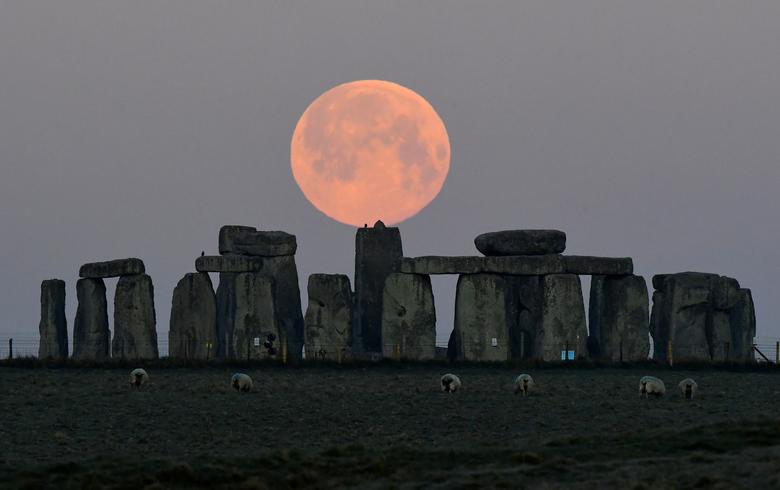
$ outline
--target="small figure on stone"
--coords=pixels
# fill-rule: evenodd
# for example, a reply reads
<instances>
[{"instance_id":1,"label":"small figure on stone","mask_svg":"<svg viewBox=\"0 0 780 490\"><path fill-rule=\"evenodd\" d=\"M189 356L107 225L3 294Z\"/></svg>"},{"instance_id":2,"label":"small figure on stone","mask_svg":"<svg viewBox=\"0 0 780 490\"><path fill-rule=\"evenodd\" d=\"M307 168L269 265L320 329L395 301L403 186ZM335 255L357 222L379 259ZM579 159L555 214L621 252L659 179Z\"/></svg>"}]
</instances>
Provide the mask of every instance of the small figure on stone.
<instances>
[{"instance_id":1,"label":"small figure on stone","mask_svg":"<svg viewBox=\"0 0 780 490\"><path fill-rule=\"evenodd\" d=\"M276 354L276 349L272 343L276 340L276 336L272 333L268 335L266 340L263 345L266 349L269 356L275 356Z\"/></svg>"},{"instance_id":2,"label":"small figure on stone","mask_svg":"<svg viewBox=\"0 0 780 490\"><path fill-rule=\"evenodd\" d=\"M201 253L201 257L204 257L205 255L205 251L202 251Z\"/></svg>"}]
</instances>

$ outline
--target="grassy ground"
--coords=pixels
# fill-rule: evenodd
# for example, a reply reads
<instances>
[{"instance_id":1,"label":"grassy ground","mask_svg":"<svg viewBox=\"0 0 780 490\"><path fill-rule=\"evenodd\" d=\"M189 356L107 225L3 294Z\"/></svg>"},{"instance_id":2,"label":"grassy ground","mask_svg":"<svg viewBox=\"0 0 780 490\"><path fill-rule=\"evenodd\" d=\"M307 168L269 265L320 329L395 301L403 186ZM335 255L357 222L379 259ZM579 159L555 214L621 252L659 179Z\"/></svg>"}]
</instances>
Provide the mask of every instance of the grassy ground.
<instances>
[{"instance_id":1,"label":"grassy ground","mask_svg":"<svg viewBox=\"0 0 780 490\"><path fill-rule=\"evenodd\" d=\"M391 364L311 367L247 366L240 369L255 378L254 392L239 395L228 387L233 366L175 367L159 362L148 367L152 382L138 391L127 387L128 368L52 368L30 361L0 369L0 488L310 488L335 487L388 488L556 488L780 488L780 372L762 370L666 369L648 366L625 368L523 368L534 376L538 388L528 398L512 395L512 379L521 371L504 366ZM639 399L638 379L648 373L665 379L669 393L663 399ZM463 381L463 391L452 396L439 392L438 379L444 372L456 372ZM689 375L698 381L701 396L689 403L674 390L678 381Z\"/></svg>"}]
</instances>

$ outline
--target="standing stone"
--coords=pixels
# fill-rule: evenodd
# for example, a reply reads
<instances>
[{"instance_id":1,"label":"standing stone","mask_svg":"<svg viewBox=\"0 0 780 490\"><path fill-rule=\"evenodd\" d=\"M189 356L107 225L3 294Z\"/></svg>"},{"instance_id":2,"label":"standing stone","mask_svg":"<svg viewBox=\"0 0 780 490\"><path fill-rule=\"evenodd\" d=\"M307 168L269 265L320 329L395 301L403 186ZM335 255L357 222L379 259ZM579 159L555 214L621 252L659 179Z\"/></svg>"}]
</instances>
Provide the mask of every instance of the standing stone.
<instances>
[{"instance_id":1,"label":"standing stone","mask_svg":"<svg viewBox=\"0 0 780 490\"><path fill-rule=\"evenodd\" d=\"M113 358L132 359L158 359L158 351L156 325L156 317L154 303L154 291L151 277L145 274L140 274L120 277L116 289L114 304L114 335L112 343L112 354Z\"/></svg>"},{"instance_id":2,"label":"standing stone","mask_svg":"<svg viewBox=\"0 0 780 490\"><path fill-rule=\"evenodd\" d=\"M591 283L589 315L589 327L588 350L593 358L611 361L639 361L648 359L649 349L649 330L648 326L649 304L647 286L643 277L632 275L628 276L594 276Z\"/></svg>"},{"instance_id":3,"label":"standing stone","mask_svg":"<svg viewBox=\"0 0 780 490\"><path fill-rule=\"evenodd\" d=\"M386 227L382 221L377 221L372 228L361 228L357 230L356 237L355 270L355 309L353 333L353 345L356 352L382 352L382 341L381 337L383 289L387 276L395 270L397 262L403 255L401 236L398 227Z\"/></svg>"},{"instance_id":4,"label":"standing stone","mask_svg":"<svg viewBox=\"0 0 780 490\"><path fill-rule=\"evenodd\" d=\"M208 274L200 273L188 273L178 283L173 292L172 307L170 319L169 342L169 356L174 358L193 359L207 359L216 357L217 341L216 316L216 299L212 283Z\"/></svg>"},{"instance_id":5,"label":"standing stone","mask_svg":"<svg viewBox=\"0 0 780 490\"><path fill-rule=\"evenodd\" d=\"M41 285L41 317L39 325L40 340L38 357L42 359L49 358L64 359L68 357L67 322L65 315L65 307L66 285L64 281L56 279L43 281Z\"/></svg>"},{"instance_id":6,"label":"standing stone","mask_svg":"<svg viewBox=\"0 0 780 490\"><path fill-rule=\"evenodd\" d=\"M559 254L565 250L566 236L564 232L556 230L507 230L482 234L476 237L474 241L477 249L486 256L536 255Z\"/></svg>"},{"instance_id":7,"label":"standing stone","mask_svg":"<svg viewBox=\"0 0 780 490\"><path fill-rule=\"evenodd\" d=\"M274 289L274 298L279 332L287 344L288 356L292 361L301 359L304 342L304 320L302 310L298 273L294 256L267 257L263 259L264 264L263 271L259 274L273 279Z\"/></svg>"},{"instance_id":8,"label":"standing stone","mask_svg":"<svg viewBox=\"0 0 780 490\"><path fill-rule=\"evenodd\" d=\"M337 360L345 358L351 353L352 341L352 295L349 276L337 274L311 274L308 281L308 305L305 316L306 336L306 355L307 359Z\"/></svg>"},{"instance_id":9,"label":"standing stone","mask_svg":"<svg viewBox=\"0 0 780 490\"><path fill-rule=\"evenodd\" d=\"M755 317L749 293L740 288L738 281L732 278L706 273L687 272L683 273L659 275L654 277L653 309L650 325L655 347L654 359L667 362L668 344L672 343L672 353L675 360L704 361L752 360L752 343L755 332Z\"/></svg>"},{"instance_id":10,"label":"standing stone","mask_svg":"<svg viewBox=\"0 0 780 490\"><path fill-rule=\"evenodd\" d=\"M468 274L459 276L457 286L455 312L455 324L448 348L448 354L450 358L478 361L505 361L509 359L509 334L507 312L507 285L503 276L495 274Z\"/></svg>"},{"instance_id":11,"label":"standing stone","mask_svg":"<svg viewBox=\"0 0 780 490\"><path fill-rule=\"evenodd\" d=\"M106 289L103 279L80 279L77 283L77 294L78 306L74 324L73 341L73 358L77 360L104 360L110 357L110 333L108 323Z\"/></svg>"},{"instance_id":12,"label":"standing stone","mask_svg":"<svg viewBox=\"0 0 780 490\"><path fill-rule=\"evenodd\" d=\"M565 350L574 351L575 358L581 358L586 357L587 349L587 328L585 319L584 304L579 276L570 274L543 276L542 281L542 320L537 331L535 341L535 351L537 358L546 361L560 361Z\"/></svg>"},{"instance_id":13,"label":"standing stone","mask_svg":"<svg viewBox=\"0 0 780 490\"><path fill-rule=\"evenodd\" d=\"M386 279L383 295L382 324L382 339L383 357L392 358L398 355L403 359L418 360L429 360L434 358L436 353L436 316L431 281L428 275L392 273Z\"/></svg>"},{"instance_id":14,"label":"standing stone","mask_svg":"<svg viewBox=\"0 0 780 490\"><path fill-rule=\"evenodd\" d=\"M227 272L229 273L220 273L219 278L219 283L216 294L216 314L217 358L223 358L234 359L236 355L233 349L233 334L235 323L236 301L236 279L239 274Z\"/></svg>"},{"instance_id":15,"label":"standing stone","mask_svg":"<svg viewBox=\"0 0 780 490\"><path fill-rule=\"evenodd\" d=\"M509 334L510 350L510 359L523 360L536 359L535 342L537 331L541 322L543 312L542 305L542 276L504 276L504 280L507 285Z\"/></svg>"},{"instance_id":16,"label":"standing stone","mask_svg":"<svg viewBox=\"0 0 780 490\"><path fill-rule=\"evenodd\" d=\"M230 350L240 360L277 358L281 353L281 339L276 308L274 279L255 273L242 273L235 276L235 319Z\"/></svg>"},{"instance_id":17,"label":"standing stone","mask_svg":"<svg viewBox=\"0 0 780 490\"><path fill-rule=\"evenodd\" d=\"M753 349L753 344L756 331L756 319L754 305L750 289L739 289L738 297L734 306L729 312L729 317L732 335L732 340L731 359L735 361L744 362L751 362L755 360Z\"/></svg>"}]
</instances>

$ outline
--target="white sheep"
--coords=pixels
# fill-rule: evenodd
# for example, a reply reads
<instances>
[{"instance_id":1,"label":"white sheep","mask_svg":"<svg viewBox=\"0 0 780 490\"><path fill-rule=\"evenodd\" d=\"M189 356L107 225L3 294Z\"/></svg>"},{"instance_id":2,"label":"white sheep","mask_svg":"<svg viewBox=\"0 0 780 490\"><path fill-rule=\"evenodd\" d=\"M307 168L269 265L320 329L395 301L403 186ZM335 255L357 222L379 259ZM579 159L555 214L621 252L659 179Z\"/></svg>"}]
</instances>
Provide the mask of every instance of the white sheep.
<instances>
[{"instance_id":1,"label":"white sheep","mask_svg":"<svg viewBox=\"0 0 780 490\"><path fill-rule=\"evenodd\" d=\"M693 399L697 391L698 387L697 383L691 378L686 378L679 383L678 386L683 396L687 400Z\"/></svg>"},{"instance_id":2,"label":"white sheep","mask_svg":"<svg viewBox=\"0 0 780 490\"><path fill-rule=\"evenodd\" d=\"M665 386L662 380L656 377L650 376L645 376L640 379L639 390L640 394L640 398L643 394L646 398L650 395L661 397L665 394Z\"/></svg>"},{"instance_id":3,"label":"white sheep","mask_svg":"<svg viewBox=\"0 0 780 490\"><path fill-rule=\"evenodd\" d=\"M533 378L528 374L521 374L514 380L515 388L514 393L517 394L522 392L523 396L527 396L534 384Z\"/></svg>"},{"instance_id":4,"label":"white sheep","mask_svg":"<svg viewBox=\"0 0 780 490\"><path fill-rule=\"evenodd\" d=\"M236 391L243 392L248 392L252 390L253 384L251 377L246 374L242 373L234 373L231 379L231 385Z\"/></svg>"},{"instance_id":5,"label":"white sheep","mask_svg":"<svg viewBox=\"0 0 780 490\"><path fill-rule=\"evenodd\" d=\"M129 383L139 389L141 385L149 382L149 378L148 374L143 368L137 368L130 372Z\"/></svg>"},{"instance_id":6,"label":"white sheep","mask_svg":"<svg viewBox=\"0 0 780 490\"><path fill-rule=\"evenodd\" d=\"M447 374L441 376L441 387L442 391L446 392L451 393L458 391L461 387L462 383L459 377L453 374Z\"/></svg>"}]
</instances>

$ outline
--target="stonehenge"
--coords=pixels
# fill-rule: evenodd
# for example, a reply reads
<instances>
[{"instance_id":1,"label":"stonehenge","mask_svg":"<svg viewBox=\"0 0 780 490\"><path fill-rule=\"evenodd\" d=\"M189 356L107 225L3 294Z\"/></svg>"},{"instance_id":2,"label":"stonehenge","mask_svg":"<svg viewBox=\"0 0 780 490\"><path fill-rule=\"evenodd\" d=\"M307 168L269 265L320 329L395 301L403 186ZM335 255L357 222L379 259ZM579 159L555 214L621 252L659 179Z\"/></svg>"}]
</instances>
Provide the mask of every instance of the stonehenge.
<instances>
[{"instance_id":1,"label":"stonehenge","mask_svg":"<svg viewBox=\"0 0 780 490\"><path fill-rule=\"evenodd\" d=\"M107 309L106 288L103 279L85 279L77 281L77 294L78 306L74 324L73 339L73 358L79 360L104 360L110 358L110 333Z\"/></svg>"},{"instance_id":2,"label":"stonehenge","mask_svg":"<svg viewBox=\"0 0 780 490\"><path fill-rule=\"evenodd\" d=\"M121 276L117 284L114 303L114 334L112 340L112 357L127 359L155 359L159 357L157 340L155 307L154 302L154 291L151 277L145 274Z\"/></svg>"},{"instance_id":3,"label":"stonehenge","mask_svg":"<svg viewBox=\"0 0 780 490\"><path fill-rule=\"evenodd\" d=\"M348 276L340 274L313 274L309 276L307 289L308 295L308 305L305 315L305 333L306 341L305 345L307 358L323 360L341 360L348 357L352 351L353 296Z\"/></svg>"},{"instance_id":4,"label":"stonehenge","mask_svg":"<svg viewBox=\"0 0 780 490\"><path fill-rule=\"evenodd\" d=\"M297 269L294 255L297 250L296 236L280 231L260 231L252 227L230 225L221 227L219 234L219 256L202 256L196 259L195 269L201 273L220 273L220 280L216 295L216 313L217 357L245 359L248 351L250 358L268 358L267 349L262 353L255 347L259 338L261 344L268 340L252 336L249 348L245 345L250 336L260 331L275 335L273 351L286 353L292 359L301 359L304 342L304 325ZM254 316L261 313L271 315L267 320ZM244 318L241 314L248 314L251 318ZM272 306L268 306L267 301L272 301Z\"/></svg>"},{"instance_id":5,"label":"stonehenge","mask_svg":"<svg viewBox=\"0 0 780 490\"><path fill-rule=\"evenodd\" d=\"M650 332L653 338L655 360L667 362L671 344L672 360L699 361L747 361L752 359L752 340L755 335L755 314L750 290L741 288L736 279L709 273L685 272L676 274L662 274L653 277L653 305L650 323Z\"/></svg>"},{"instance_id":6,"label":"stonehenge","mask_svg":"<svg viewBox=\"0 0 780 490\"><path fill-rule=\"evenodd\" d=\"M430 275L457 274L454 326L445 352L450 360L487 361L568 361L587 358L610 362L646 361L651 350L655 362L689 361L752 362L756 320L751 290L742 287L736 279L709 273L686 272L653 276L652 309L645 278L635 275L632 258L565 255L566 234L557 230L507 230L480 234L473 241L481 255L404 257L400 231L379 221L356 231L354 293L348 276L341 274L311 274L307 281L308 305L303 316L296 261L297 238L283 231L262 231L253 227L230 225L219 229L219 255L196 257L195 272L186 273L173 290L168 338L170 357L207 360L213 358L247 360L308 358L340 361L346 358L428 360L445 355L444 349L436 346L436 312ZM83 264L76 287L78 306L74 323L72 357L80 360L129 359L155 359L159 356L153 282L140 258ZM40 358L68 358L68 345L64 281L53 279L41 283ZM114 298L113 338L109 329L105 279L119 277ZM581 275L592 276L587 320L581 282ZM210 273L220 274L215 292Z\"/></svg>"},{"instance_id":7,"label":"stonehenge","mask_svg":"<svg viewBox=\"0 0 780 490\"><path fill-rule=\"evenodd\" d=\"M384 284L382 310L382 352L384 357L415 360L429 360L435 358L436 326L436 318L433 293L430 277L425 275L392 273L388 276Z\"/></svg>"},{"instance_id":8,"label":"stonehenge","mask_svg":"<svg viewBox=\"0 0 780 490\"><path fill-rule=\"evenodd\" d=\"M140 259L130 258L103 262L84 264L79 270L80 279L77 284L78 308L74 325L73 344L73 358L83 360L103 360L110 357L126 359L155 359L159 356L156 326L156 316L154 302L154 291L151 277L145 274L145 265ZM114 334L112 339L108 324L106 290L104 279L118 277L114 301Z\"/></svg>"},{"instance_id":9,"label":"stonehenge","mask_svg":"<svg viewBox=\"0 0 780 490\"><path fill-rule=\"evenodd\" d=\"M216 356L217 346L217 312L215 292L209 275L204 273L187 273L178 283L173 293L169 333L169 356L186 359L208 359Z\"/></svg>"},{"instance_id":10,"label":"stonehenge","mask_svg":"<svg viewBox=\"0 0 780 490\"><path fill-rule=\"evenodd\" d=\"M589 305L589 327L588 348L592 358L609 361L639 361L647 359L650 347L648 334L649 308L647 285L643 277L634 275L624 276L592 276Z\"/></svg>"},{"instance_id":11,"label":"stonehenge","mask_svg":"<svg viewBox=\"0 0 780 490\"><path fill-rule=\"evenodd\" d=\"M557 230L507 230L482 234L476 237L474 241L476 247L484 256L511 256L560 254L565 250L566 234Z\"/></svg>"},{"instance_id":12,"label":"stonehenge","mask_svg":"<svg viewBox=\"0 0 780 490\"><path fill-rule=\"evenodd\" d=\"M382 353L382 313L383 291L387 276L396 269L398 260L403 256L401 236L398 227L386 227L382 221L377 221L372 228L366 227L357 229L355 251L355 297L353 335L353 346L356 352Z\"/></svg>"},{"instance_id":13,"label":"stonehenge","mask_svg":"<svg viewBox=\"0 0 780 490\"><path fill-rule=\"evenodd\" d=\"M41 285L41 317L39 325L40 340L38 357L42 359L48 358L63 359L68 357L67 321L65 315L65 306L66 286L64 281L56 279L43 281Z\"/></svg>"}]
</instances>

